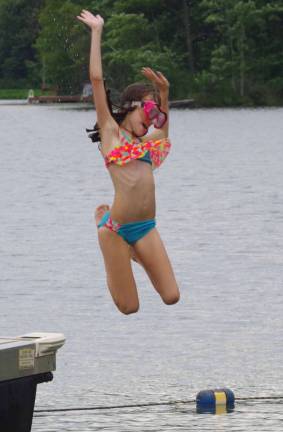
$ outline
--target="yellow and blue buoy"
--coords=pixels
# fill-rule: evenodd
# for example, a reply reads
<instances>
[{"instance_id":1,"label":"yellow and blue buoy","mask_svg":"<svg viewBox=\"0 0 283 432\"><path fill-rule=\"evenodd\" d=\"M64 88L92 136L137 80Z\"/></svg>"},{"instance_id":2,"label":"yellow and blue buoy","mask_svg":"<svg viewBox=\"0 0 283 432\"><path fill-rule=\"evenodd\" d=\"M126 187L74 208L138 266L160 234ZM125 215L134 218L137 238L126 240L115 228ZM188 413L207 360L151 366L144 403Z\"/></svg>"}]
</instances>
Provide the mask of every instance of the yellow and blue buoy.
<instances>
[{"instance_id":1,"label":"yellow and blue buoy","mask_svg":"<svg viewBox=\"0 0 283 432\"><path fill-rule=\"evenodd\" d=\"M196 397L196 407L197 413L205 413L220 414L229 412L233 411L235 404L235 398L234 394L231 389L226 388L221 389L209 390L204 390L199 392Z\"/></svg>"}]
</instances>

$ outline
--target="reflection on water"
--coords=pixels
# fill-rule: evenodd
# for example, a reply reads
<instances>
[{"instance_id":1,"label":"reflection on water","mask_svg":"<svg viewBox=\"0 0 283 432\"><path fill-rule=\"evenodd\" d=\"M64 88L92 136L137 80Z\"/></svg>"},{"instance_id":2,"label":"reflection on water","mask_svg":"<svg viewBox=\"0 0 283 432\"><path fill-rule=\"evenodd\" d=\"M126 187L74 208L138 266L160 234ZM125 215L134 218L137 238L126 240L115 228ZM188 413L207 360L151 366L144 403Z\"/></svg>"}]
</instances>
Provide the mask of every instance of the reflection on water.
<instances>
[{"instance_id":1,"label":"reflection on water","mask_svg":"<svg viewBox=\"0 0 283 432\"><path fill-rule=\"evenodd\" d=\"M182 298L179 304L169 307L163 304L138 265L133 264L142 305L139 314L125 317L117 312L106 289L102 259L98 247L92 213L95 206L112 200L111 182L96 147L87 139L85 128L93 125L96 113L55 106L0 106L0 135L1 139L0 184L1 262L0 266L1 300L0 322L2 335L15 335L35 331L56 331L65 333L67 344L58 352L57 367L53 383L38 385L37 409L52 408L85 407L194 399L197 392L207 388L228 387L234 390L236 397L283 394L282 371L283 192L282 109L254 110L214 110L172 111L171 122L172 154L156 175L158 227L169 251L181 289ZM162 431L186 430L279 431L282 427L282 403L257 402L238 402L233 413L219 416L196 415L194 407L182 404L119 410L38 414L34 420L33 431Z\"/></svg>"}]
</instances>

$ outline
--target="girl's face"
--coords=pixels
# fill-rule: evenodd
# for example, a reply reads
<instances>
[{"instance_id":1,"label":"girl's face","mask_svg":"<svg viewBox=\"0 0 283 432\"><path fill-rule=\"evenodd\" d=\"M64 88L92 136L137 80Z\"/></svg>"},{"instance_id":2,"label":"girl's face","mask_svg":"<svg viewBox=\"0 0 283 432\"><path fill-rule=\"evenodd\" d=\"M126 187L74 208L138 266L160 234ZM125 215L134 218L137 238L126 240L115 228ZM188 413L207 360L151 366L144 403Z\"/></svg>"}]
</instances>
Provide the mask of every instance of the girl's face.
<instances>
[{"instance_id":1,"label":"girl's face","mask_svg":"<svg viewBox=\"0 0 283 432\"><path fill-rule=\"evenodd\" d=\"M152 123L152 121L148 119L142 107L136 107L134 111L130 112L127 117L129 121L129 128L135 136L140 137L145 136L148 131L148 130ZM154 100L154 96L151 94L147 94L143 99L143 101L148 100Z\"/></svg>"}]
</instances>

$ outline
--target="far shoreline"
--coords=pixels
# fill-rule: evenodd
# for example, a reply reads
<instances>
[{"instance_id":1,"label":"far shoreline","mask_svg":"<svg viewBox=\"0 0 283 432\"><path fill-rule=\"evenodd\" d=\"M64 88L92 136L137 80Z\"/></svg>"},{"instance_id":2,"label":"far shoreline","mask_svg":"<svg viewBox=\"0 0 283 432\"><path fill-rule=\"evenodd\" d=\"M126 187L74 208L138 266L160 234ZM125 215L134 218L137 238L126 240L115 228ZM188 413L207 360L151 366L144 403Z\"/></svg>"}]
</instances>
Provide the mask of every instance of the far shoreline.
<instances>
[{"instance_id":1,"label":"far shoreline","mask_svg":"<svg viewBox=\"0 0 283 432\"><path fill-rule=\"evenodd\" d=\"M170 109L179 110L185 109L189 110L206 109L268 109L278 109L283 108L283 104L281 105L267 105L259 104L261 105L243 104L218 105L208 104L201 104L194 101L187 103L187 99L181 100L175 100L169 101L169 105ZM35 103L29 103L27 98L0 98L0 106L44 106L67 106L80 108L90 110L95 108L92 102L76 101L78 102L57 102Z\"/></svg>"}]
</instances>

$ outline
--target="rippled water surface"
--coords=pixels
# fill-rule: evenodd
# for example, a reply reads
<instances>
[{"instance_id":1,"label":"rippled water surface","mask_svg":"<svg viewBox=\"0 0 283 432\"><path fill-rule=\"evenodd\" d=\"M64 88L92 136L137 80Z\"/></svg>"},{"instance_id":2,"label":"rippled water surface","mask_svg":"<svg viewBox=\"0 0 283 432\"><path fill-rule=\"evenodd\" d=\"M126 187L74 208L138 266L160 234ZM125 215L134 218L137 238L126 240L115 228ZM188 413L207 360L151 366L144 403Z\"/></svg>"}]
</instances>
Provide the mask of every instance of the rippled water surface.
<instances>
[{"instance_id":1,"label":"rippled water surface","mask_svg":"<svg viewBox=\"0 0 283 432\"><path fill-rule=\"evenodd\" d=\"M68 340L57 354L57 367L53 382L39 385L35 410L58 409L168 402L194 399L197 392L206 388L229 387L240 397L274 396L283 395L283 318L283 109L233 110L193 110L171 111L172 154L156 175L158 227L165 242L179 282L182 296L180 303L170 307L163 304L138 265L133 265L139 289L141 308L138 314L125 316L116 311L108 293L92 215L95 205L112 200L112 185L95 145L89 142L84 130L95 122L95 113L68 106L16 106L0 105L0 216L1 230L0 253L1 336L18 335L32 331L63 332ZM36 412L33 424L33 432L73 431L82 432L105 430L116 432L135 431L281 431L283 426L282 400L276 400L238 401L234 413L218 416L196 414L194 404L175 403L171 405L83 411Z\"/></svg>"}]
</instances>

